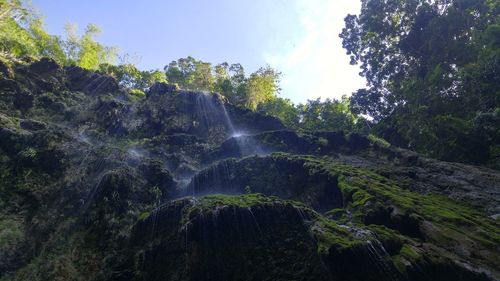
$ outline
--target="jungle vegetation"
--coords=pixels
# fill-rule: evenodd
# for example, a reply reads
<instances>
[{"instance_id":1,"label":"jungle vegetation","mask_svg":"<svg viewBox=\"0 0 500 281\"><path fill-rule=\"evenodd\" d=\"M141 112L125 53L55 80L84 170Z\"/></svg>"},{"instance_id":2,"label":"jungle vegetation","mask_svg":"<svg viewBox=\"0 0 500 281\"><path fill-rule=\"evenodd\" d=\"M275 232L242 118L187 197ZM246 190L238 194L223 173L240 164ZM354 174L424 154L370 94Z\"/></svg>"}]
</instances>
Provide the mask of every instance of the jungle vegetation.
<instances>
[{"instance_id":1,"label":"jungle vegetation","mask_svg":"<svg viewBox=\"0 0 500 281\"><path fill-rule=\"evenodd\" d=\"M241 64L225 62L214 64L188 56L168 63L162 70L141 70L119 55L118 48L101 44L96 39L100 32L99 26L88 24L82 35L78 35L76 24L67 24L65 37L51 35L45 30L42 17L23 0L0 0L0 59L7 67L14 62L31 61L48 56L64 66L74 65L113 76L124 87L134 94L144 94L153 83L160 82L175 84L182 89L220 93L231 103L262 113L277 117L289 128L301 131L340 130L374 135L386 140L393 145L411 149L433 158L488 166L496 169L500 168L500 2L494 0L363 0L360 15L346 15L344 28L339 36L352 63L360 66L360 75L366 78L368 86L353 93L345 93L342 99L310 100L303 104L295 104L281 95L280 82L281 72L267 65L248 75Z\"/></svg>"}]
</instances>

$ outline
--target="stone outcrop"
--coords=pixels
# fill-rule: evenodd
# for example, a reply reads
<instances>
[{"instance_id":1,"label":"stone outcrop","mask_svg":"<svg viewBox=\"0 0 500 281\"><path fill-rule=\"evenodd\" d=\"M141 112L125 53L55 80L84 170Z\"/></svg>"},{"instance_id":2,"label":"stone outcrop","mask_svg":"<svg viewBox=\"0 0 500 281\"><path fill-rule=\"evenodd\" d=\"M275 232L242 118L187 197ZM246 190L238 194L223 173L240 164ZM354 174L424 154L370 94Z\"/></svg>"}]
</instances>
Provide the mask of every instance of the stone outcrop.
<instances>
[{"instance_id":1,"label":"stone outcrop","mask_svg":"<svg viewBox=\"0 0 500 281\"><path fill-rule=\"evenodd\" d=\"M413 152L396 148L368 137L340 132L296 132L286 129L279 120L231 105L219 94L184 91L165 83L154 84L144 96L133 96L119 86L113 78L76 67L61 67L49 58L3 70L0 78L0 280L412 280L500 280L500 222L500 172L485 168L428 159Z\"/></svg>"}]
</instances>

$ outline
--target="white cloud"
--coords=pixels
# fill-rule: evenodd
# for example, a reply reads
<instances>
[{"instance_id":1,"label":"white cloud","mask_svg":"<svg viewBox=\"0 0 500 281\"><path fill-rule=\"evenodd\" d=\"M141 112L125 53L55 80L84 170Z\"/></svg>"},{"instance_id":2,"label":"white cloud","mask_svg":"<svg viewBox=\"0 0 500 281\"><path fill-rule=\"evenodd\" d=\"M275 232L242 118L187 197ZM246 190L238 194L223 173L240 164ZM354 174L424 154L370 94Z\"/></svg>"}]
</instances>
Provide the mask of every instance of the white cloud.
<instances>
[{"instance_id":1,"label":"white cloud","mask_svg":"<svg viewBox=\"0 0 500 281\"><path fill-rule=\"evenodd\" d=\"M323 98L339 98L345 94L350 94L354 91L364 86L365 80L358 75L359 67L349 65L349 59L341 45L341 40L338 36L344 25L344 17L349 13L358 13L360 8L360 2L351 0L296 0L295 5L298 14L297 25L291 29L296 33L294 42L287 47L283 47L264 54L264 59L272 66L283 72L282 90L283 96L290 98L295 102L304 102L308 99Z\"/></svg>"}]
</instances>

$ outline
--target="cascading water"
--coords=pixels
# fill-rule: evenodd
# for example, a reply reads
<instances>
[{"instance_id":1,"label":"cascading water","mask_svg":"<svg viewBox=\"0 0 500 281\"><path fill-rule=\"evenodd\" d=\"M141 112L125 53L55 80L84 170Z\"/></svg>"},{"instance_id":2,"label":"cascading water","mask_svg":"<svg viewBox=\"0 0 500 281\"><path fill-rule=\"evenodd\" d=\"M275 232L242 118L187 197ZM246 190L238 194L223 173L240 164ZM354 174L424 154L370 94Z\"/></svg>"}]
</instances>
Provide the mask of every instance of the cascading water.
<instances>
[{"instance_id":1,"label":"cascading water","mask_svg":"<svg viewBox=\"0 0 500 281\"><path fill-rule=\"evenodd\" d=\"M370 256L375 264L377 264L380 269L385 275L387 279L385 280L397 280L397 275L395 271L394 272L394 267L391 261L390 255L387 252L382 244L379 240L375 239L376 240L368 240L366 243L369 256Z\"/></svg>"},{"instance_id":2,"label":"cascading water","mask_svg":"<svg viewBox=\"0 0 500 281\"><path fill-rule=\"evenodd\" d=\"M201 93L196 95L196 114L200 122L207 128L215 128L223 126L225 129L225 133L230 136L225 142L231 142L238 152L236 156L241 157L252 155L267 155L266 151L259 145L254 137L246 132L244 128L235 128L230 116L223 101L216 94L206 93ZM222 192L226 194L241 193L231 176L231 167L225 162L217 162L205 169L205 174L199 172L186 179L177 182L182 190L181 195L196 196ZM206 186L209 181L211 186Z\"/></svg>"},{"instance_id":3,"label":"cascading water","mask_svg":"<svg viewBox=\"0 0 500 281\"><path fill-rule=\"evenodd\" d=\"M195 196L203 194L207 194L223 190L227 191L232 184L232 180L230 174L230 168L228 162L224 161L213 164L207 169L205 173L199 173L194 176L191 181L187 187L186 192L189 195ZM211 182L211 186L206 186L207 182Z\"/></svg>"},{"instance_id":4,"label":"cascading water","mask_svg":"<svg viewBox=\"0 0 500 281\"><path fill-rule=\"evenodd\" d=\"M206 93L202 93L197 95L196 100L196 111L198 116L207 128L219 125L222 118L224 125L228 131L228 135L232 135L235 131L232 121L225 107L224 102L217 98L215 94Z\"/></svg>"},{"instance_id":5,"label":"cascading water","mask_svg":"<svg viewBox=\"0 0 500 281\"><path fill-rule=\"evenodd\" d=\"M391 257L381 242L376 238L376 234L369 230L357 228L351 222L346 225L341 225L350 231L355 239L365 241L364 246L362 250L367 258L368 256L370 262L378 268L379 273L384 276L385 280L397 280L397 272L395 272L395 269L391 260Z\"/></svg>"},{"instance_id":6,"label":"cascading water","mask_svg":"<svg viewBox=\"0 0 500 281\"><path fill-rule=\"evenodd\" d=\"M262 156L266 155L266 153L264 149L259 145L253 136L239 133L241 134L233 135L233 139L234 139L238 147L240 156L241 157L252 155L257 155Z\"/></svg>"}]
</instances>

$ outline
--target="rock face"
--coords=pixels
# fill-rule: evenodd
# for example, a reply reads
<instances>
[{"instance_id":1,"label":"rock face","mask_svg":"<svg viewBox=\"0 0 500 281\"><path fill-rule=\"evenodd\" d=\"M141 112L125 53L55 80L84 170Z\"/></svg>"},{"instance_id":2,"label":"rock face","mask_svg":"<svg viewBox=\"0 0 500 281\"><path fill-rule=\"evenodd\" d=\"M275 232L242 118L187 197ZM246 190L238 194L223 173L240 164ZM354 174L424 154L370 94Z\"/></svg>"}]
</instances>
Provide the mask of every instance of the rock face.
<instances>
[{"instance_id":1,"label":"rock face","mask_svg":"<svg viewBox=\"0 0 500 281\"><path fill-rule=\"evenodd\" d=\"M75 67L62 68L48 58L28 65L18 65L0 74L0 280L372 280L500 280L500 254L500 172L484 168L427 159L413 152L394 148L362 136L340 132L297 132L286 130L279 120L233 106L218 94L182 91L168 84L154 84L144 97L135 96L120 88L113 78Z\"/></svg>"}]
</instances>

